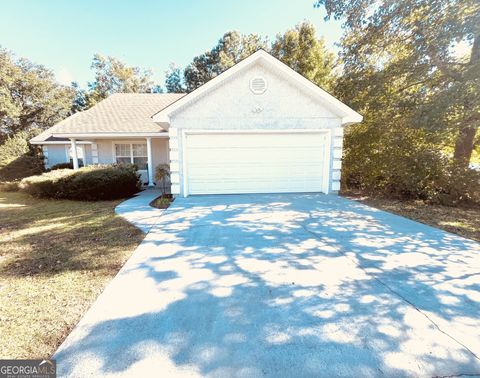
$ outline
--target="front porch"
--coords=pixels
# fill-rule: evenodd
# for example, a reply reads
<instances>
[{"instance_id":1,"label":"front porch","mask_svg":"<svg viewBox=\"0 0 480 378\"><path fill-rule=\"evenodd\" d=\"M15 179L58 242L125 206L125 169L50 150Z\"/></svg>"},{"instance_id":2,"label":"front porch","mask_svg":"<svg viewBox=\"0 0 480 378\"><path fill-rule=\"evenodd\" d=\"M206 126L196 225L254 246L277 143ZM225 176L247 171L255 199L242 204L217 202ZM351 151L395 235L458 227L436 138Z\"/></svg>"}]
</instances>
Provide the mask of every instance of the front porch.
<instances>
[{"instance_id":1,"label":"front porch","mask_svg":"<svg viewBox=\"0 0 480 378\"><path fill-rule=\"evenodd\" d=\"M132 137L125 138L117 137L115 139L109 138L97 138L93 139L77 138L73 137L69 138L70 142L70 154L69 159L72 161L74 169L79 169L81 160L85 165L96 164L130 163L136 165L141 176L142 184L151 187L156 185L155 176L155 167L161 164L169 164L169 151L168 136L155 137L151 136L138 138ZM86 140L90 144L85 144Z\"/></svg>"}]
</instances>

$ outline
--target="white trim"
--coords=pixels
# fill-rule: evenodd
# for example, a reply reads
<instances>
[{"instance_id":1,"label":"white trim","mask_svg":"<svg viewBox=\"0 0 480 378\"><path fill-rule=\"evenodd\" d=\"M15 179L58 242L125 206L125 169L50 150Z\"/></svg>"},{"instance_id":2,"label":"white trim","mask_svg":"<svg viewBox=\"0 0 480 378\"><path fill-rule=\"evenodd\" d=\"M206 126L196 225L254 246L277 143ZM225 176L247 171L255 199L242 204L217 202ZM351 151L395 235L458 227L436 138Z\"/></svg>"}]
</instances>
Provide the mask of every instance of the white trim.
<instances>
[{"instance_id":1,"label":"white trim","mask_svg":"<svg viewBox=\"0 0 480 378\"><path fill-rule=\"evenodd\" d=\"M259 50L243 60L201 86L192 92L181 98L152 116L152 119L156 122L170 122L170 116L175 112L196 98L201 96L215 87L223 81L250 65L259 60L263 60L270 64L275 68L281 71L282 74L296 81L321 99L335 111L342 117L342 124L346 125L361 122L363 118L361 115L301 75L265 51Z\"/></svg>"},{"instance_id":2,"label":"white trim","mask_svg":"<svg viewBox=\"0 0 480 378\"><path fill-rule=\"evenodd\" d=\"M48 146L43 146L41 147L42 149L43 161L45 168L49 168L48 157Z\"/></svg>"},{"instance_id":3,"label":"white trim","mask_svg":"<svg viewBox=\"0 0 480 378\"><path fill-rule=\"evenodd\" d=\"M72 147L71 143L66 145L65 146L66 162L69 163L70 161L70 150ZM85 145L82 145L82 158L83 166L86 166L86 154ZM80 147L78 142L76 143L77 147Z\"/></svg>"},{"instance_id":4,"label":"white trim","mask_svg":"<svg viewBox=\"0 0 480 378\"><path fill-rule=\"evenodd\" d=\"M188 132L187 130L182 130L182 142L181 146L182 156L182 172L183 178L182 176L183 193L183 197L187 197L188 195L188 183L187 176L188 178L187 165L187 160L188 156L187 151L187 140L186 136Z\"/></svg>"},{"instance_id":5,"label":"white trim","mask_svg":"<svg viewBox=\"0 0 480 378\"><path fill-rule=\"evenodd\" d=\"M95 142L91 144L91 150L92 164L97 164L99 163L98 158L98 144Z\"/></svg>"},{"instance_id":6,"label":"white trim","mask_svg":"<svg viewBox=\"0 0 480 378\"><path fill-rule=\"evenodd\" d=\"M146 138L147 146L147 168L148 180L148 184L149 188L154 186L153 175L153 166L152 145L152 140L151 136ZM132 148L132 157L133 155L133 145Z\"/></svg>"},{"instance_id":7,"label":"white trim","mask_svg":"<svg viewBox=\"0 0 480 378\"><path fill-rule=\"evenodd\" d=\"M181 148L182 152L182 181L183 197L188 197L188 181L187 162L188 156L187 135L204 134L280 134L303 133L325 133L324 164L323 189L323 193L329 194L330 190L331 161L333 161L333 153L331 150L331 129L298 129L290 130L286 129L278 130L255 129L249 130L242 129L244 130L182 130L182 144Z\"/></svg>"},{"instance_id":8,"label":"white trim","mask_svg":"<svg viewBox=\"0 0 480 378\"><path fill-rule=\"evenodd\" d=\"M39 145L69 145L71 144L70 141L29 141L30 144ZM76 141L77 145L84 144L92 144L92 142L90 141Z\"/></svg>"},{"instance_id":9,"label":"white trim","mask_svg":"<svg viewBox=\"0 0 480 378\"><path fill-rule=\"evenodd\" d=\"M229 134L227 133L236 134L242 133L253 134L257 133L268 134L275 134L284 133L288 134L295 133L317 133L328 132L331 130L328 128L324 128L322 129L230 129L226 130L222 129L215 130L211 129L193 129L183 130L184 133L193 134Z\"/></svg>"},{"instance_id":10,"label":"white trim","mask_svg":"<svg viewBox=\"0 0 480 378\"><path fill-rule=\"evenodd\" d=\"M116 133L72 133L64 134L66 133L58 134L54 133L51 135L55 137L66 138L96 138L94 139L103 138L111 138L128 137L132 138L139 137L137 138L150 137L168 137L168 132L152 132L148 133L140 132L133 132L129 133L123 132Z\"/></svg>"},{"instance_id":11,"label":"white trim","mask_svg":"<svg viewBox=\"0 0 480 378\"><path fill-rule=\"evenodd\" d=\"M112 143L112 151L113 159L112 163L115 164L117 163L116 158L117 158L115 145L118 144L129 144L130 146L130 163L134 165L133 148L132 144L144 144L148 146L146 140L142 139L138 140L113 140ZM138 169L137 172L144 172L148 174L148 167L147 165L147 169ZM148 161L148 155L147 157L146 155L147 159Z\"/></svg>"},{"instance_id":12,"label":"white trim","mask_svg":"<svg viewBox=\"0 0 480 378\"><path fill-rule=\"evenodd\" d=\"M73 168L74 170L78 170L79 169L78 154L76 140L77 139L73 138L71 140L72 158L73 164ZM84 164L85 166L85 162L84 160ZM85 160L85 158L82 159Z\"/></svg>"}]
</instances>

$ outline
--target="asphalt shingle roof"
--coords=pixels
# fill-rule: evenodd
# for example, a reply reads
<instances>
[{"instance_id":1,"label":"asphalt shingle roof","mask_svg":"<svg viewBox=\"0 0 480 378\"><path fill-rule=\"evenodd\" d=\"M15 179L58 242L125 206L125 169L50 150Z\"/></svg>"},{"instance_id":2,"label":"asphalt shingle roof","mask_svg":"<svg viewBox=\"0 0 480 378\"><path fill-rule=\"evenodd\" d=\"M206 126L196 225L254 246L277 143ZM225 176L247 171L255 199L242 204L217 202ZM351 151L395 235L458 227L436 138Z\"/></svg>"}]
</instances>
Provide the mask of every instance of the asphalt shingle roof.
<instances>
[{"instance_id":1,"label":"asphalt shingle roof","mask_svg":"<svg viewBox=\"0 0 480 378\"><path fill-rule=\"evenodd\" d=\"M160 124L153 121L151 116L169 105L185 95L169 93L165 94L159 94L117 93L110 96L86 111L76 113L46 130L31 140L35 142L45 141L54 134L70 134L121 133L138 132L142 133L157 132L161 132L168 129L168 124Z\"/></svg>"}]
</instances>

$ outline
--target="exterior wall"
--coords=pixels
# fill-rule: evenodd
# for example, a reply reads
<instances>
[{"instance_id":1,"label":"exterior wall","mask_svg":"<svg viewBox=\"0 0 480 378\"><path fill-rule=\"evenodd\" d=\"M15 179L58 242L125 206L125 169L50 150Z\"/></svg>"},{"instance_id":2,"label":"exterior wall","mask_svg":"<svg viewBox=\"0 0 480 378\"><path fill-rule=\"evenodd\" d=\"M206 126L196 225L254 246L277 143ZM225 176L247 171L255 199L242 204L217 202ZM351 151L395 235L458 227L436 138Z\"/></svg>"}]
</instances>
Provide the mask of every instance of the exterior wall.
<instances>
[{"instance_id":1,"label":"exterior wall","mask_svg":"<svg viewBox=\"0 0 480 378\"><path fill-rule=\"evenodd\" d=\"M49 144L42 146L42 150L45 157L45 166L47 169L57 164L62 163L70 162L69 155L70 144ZM92 164L91 146L87 144L78 144L79 147L83 148L85 159L85 164L87 165Z\"/></svg>"},{"instance_id":2,"label":"exterior wall","mask_svg":"<svg viewBox=\"0 0 480 378\"><path fill-rule=\"evenodd\" d=\"M84 150L86 165L97 164L110 164L114 163L114 152L113 148L114 142L127 142L127 140L117 139L119 140L107 139L92 141L92 144L79 144ZM49 145L43 145L42 148L45 158L45 167L48 168L56 164L69 162L68 152L71 144L51 144ZM160 164L169 164L169 147L167 138L152 138L153 169ZM128 142L147 142L143 137L142 139L129 139ZM141 181L148 182L148 176L145 174Z\"/></svg>"},{"instance_id":3,"label":"exterior wall","mask_svg":"<svg viewBox=\"0 0 480 378\"><path fill-rule=\"evenodd\" d=\"M91 148L96 149L99 164L110 164L114 163L114 143L122 143L139 142L146 143L146 138L140 139L98 139L93 143ZM152 138L152 152L153 168L155 173L155 167L160 164L169 164L169 153L168 138ZM148 177L142 177L143 181L148 181ZM92 153L90 148L90 157Z\"/></svg>"},{"instance_id":4,"label":"exterior wall","mask_svg":"<svg viewBox=\"0 0 480 378\"><path fill-rule=\"evenodd\" d=\"M223 81L219 86L171 116L169 130L172 191L175 194L184 194L182 186L183 178L183 165L182 136L186 130L250 130L254 129L275 130L304 129L329 130L331 137L329 181L329 192L339 191L340 181L343 130L340 117L336 116L318 99L311 96L299 84L281 76L272 67L266 67L258 61L256 64ZM267 89L264 94L259 95L253 94L250 90L250 79L259 75L267 80Z\"/></svg>"},{"instance_id":5,"label":"exterior wall","mask_svg":"<svg viewBox=\"0 0 480 378\"><path fill-rule=\"evenodd\" d=\"M69 159L67 155L66 145L62 144L55 144L53 145L43 145L42 147L43 153L45 157L45 166L47 169L57 164L69 162Z\"/></svg>"}]
</instances>

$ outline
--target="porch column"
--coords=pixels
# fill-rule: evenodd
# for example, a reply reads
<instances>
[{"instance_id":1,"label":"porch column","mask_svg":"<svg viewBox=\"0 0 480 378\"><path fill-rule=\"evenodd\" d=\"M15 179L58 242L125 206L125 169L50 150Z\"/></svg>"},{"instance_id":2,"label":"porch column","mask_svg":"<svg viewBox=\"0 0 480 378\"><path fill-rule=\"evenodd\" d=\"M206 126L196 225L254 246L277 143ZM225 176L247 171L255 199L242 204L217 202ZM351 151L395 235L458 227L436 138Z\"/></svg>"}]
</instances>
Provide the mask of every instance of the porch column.
<instances>
[{"instance_id":1,"label":"porch column","mask_svg":"<svg viewBox=\"0 0 480 378\"><path fill-rule=\"evenodd\" d=\"M70 138L71 142L73 165L73 169L75 170L79 169L78 157L77 150L76 139L74 138Z\"/></svg>"},{"instance_id":2,"label":"porch column","mask_svg":"<svg viewBox=\"0 0 480 378\"><path fill-rule=\"evenodd\" d=\"M152 140L151 136L146 138L147 144L147 149L148 169L148 184L149 188L154 186L153 175L153 167L152 148Z\"/></svg>"}]
</instances>

